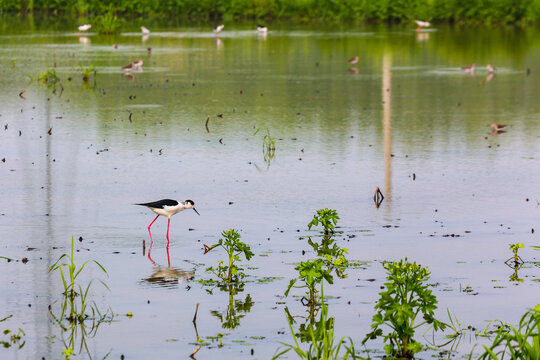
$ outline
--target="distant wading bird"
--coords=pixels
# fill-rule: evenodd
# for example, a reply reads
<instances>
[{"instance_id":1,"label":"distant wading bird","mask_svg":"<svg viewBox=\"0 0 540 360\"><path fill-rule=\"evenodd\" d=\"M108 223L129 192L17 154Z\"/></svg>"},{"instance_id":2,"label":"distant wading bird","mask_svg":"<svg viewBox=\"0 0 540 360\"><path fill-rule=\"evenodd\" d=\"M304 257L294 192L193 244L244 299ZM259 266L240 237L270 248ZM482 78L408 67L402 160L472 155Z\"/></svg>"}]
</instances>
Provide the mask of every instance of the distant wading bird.
<instances>
[{"instance_id":1,"label":"distant wading bird","mask_svg":"<svg viewBox=\"0 0 540 360\"><path fill-rule=\"evenodd\" d=\"M268 31L268 28L265 26L258 24L257 25L257 30L259 35L266 35Z\"/></svg>"},{"instance_id":2,"label":"distant wading bird","mask_svg":"<svg viewBox=\"0 0 540 360\"><path fill-rule=\"evenodd\" d=\"M491 123L490 126L491 127L493 128L493 131L499 132L503 131L503 129L507 126L505 125L498 124L494 123Z\"/></svg>"},{"instance_id":3,"label":"distant wading bird","mask_svg":"<svg viewBox=\"0 0 540 360\"><path fill-rule=\"evenodd\" d=\"M214 34L217 36L217 34L221 32L224 28L224 25L222 24L220 25L219 25L214 28L213 29Z\"/></svg>"},{"instance_id":4,"label":"distant wading bird","mask_svg":"<svg viewBox=\"0 0 540 360\"><path fill-rule=\"evenodd\" d=\"M150 30L147 28L143 26L140 27L140 28L143 35L148 35L150 34Z\"/></svg>"},{"instance_id":5,"label":"distant wading bird","mask_svg":"<svg viewBox=\"0 0 540 360\"><path fill-rule=\"evenodd\" d=\"M422 28L431 26L430 22L419 20L415 20L415 21L418 26L416 30L417 31L421 31L422 29Z\"/></svg>"},{"instance_id":6,"label":"distant wading bird","mask_svg":"<svg viewBox=\"0 0 540 360\"><path fill-rule=\"evenodd\" d=\"M351 64L355 64L359 61L359 57L357 56L354 57L349 59L348 58L348 62Z\"/></svg>"},{"instance_id":7,"label":"distant wading bird","mask_svg":"<svg viewBox=\"0 0 540 360\"><path fill-rule=\"evenodd\" d=\"M84 24L86 25L82 25L78 26L78 34L82 33L80 32L85 32L91 28L91 25L89 24Z\"/></svg>"},{"instance_id":8,"label":"distant wading bird","mask_svg":"<svg viewBox=\"0 0 540 360\"><path fill-rule=\"evenodd\" d=\"M473 75L475 73L476 65L477 64L472 64L472 65L464 67L462 67L463 72L465 72L467 74Z\"/></svg>"},{"instance_id":9,"label":"distant wading bird","mask_svg":"<svg viewBox=\"0 0 540 360\"><path fill-rule=\"evenodd\" d=\"M129 72L132 70L142 70L143 60L141 59L138 60L133 62L123 67L123 70L127 72Z\"/></svg>"},{"instance_id":10,"label":"distant wading bird","mask_svg":"<svg viewBox=\"0 0 540 360\"><path fill-rule=\"evenodd\" d=\"M146 203L133 204L147 207L155 213L157 214L153 221L149 224L148 229L150 236L152 247L153 241L151 231L151 226L157 219L160 215L168 217L168 221L166 237L168 242L167 243L167 248L169 245L169 234L170 218L177 213L187 209L192 209L200 216L198 212L194 207L194 202L191 200L185 200L184 202L180 202L176 200L169 199L165 199L157 201Z\"/></svg>"},{"instance_id":11,"label":"distant wading bird","mask_svg":"<svg viewBox=\"0 0 540 360\"><path fill-rule=\"evenodd\" d=\"M490 64L488 64L486 65L486 69L487 69L489 73L495 73L496 70L495 67Z\"/></svg>"}]
</instances>

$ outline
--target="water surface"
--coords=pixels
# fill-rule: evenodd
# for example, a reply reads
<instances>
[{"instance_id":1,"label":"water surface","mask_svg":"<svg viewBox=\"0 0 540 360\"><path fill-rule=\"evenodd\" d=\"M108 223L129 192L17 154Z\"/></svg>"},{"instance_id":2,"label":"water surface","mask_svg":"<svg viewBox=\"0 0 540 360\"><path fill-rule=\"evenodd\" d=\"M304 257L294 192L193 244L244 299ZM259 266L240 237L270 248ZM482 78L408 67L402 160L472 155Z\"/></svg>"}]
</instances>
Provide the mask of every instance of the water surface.
<instances>
[{"instance_id":1,"label":"water surface","mask_svg":"<svg viewBox=\"0 0 540 360\"><path fill-rule=\"evenodd\" d=\"M198 302L197 333L210 343L197 353L196 358L270 358L284 342L292 343L284 308L296 315L305 315L298 296L282 297L297 263L313 257L306 243L307 225L318 208L336 208L341 218L339 243L349 249L349 258L367 263L325 289L338 336L349 335L357 343L368 333L374 306L385 277L379 262L407 257L430 268L441 319L449 308L464 326L485 327L487 320L498 318L512 323L537 302L536 251L528 247L539 243L535 228L540 210L538 151L540 133L538 64L540 60L537 29L439 28L419 34L409 27L338 29L278 25L262 38L246 24L228 24L218 39L207 26L152 26L150 36L143 39L135 26L115 36L77 35L75 25L6 20L0 34L0 160L0 251L0 255L17 261L0 261L1 318L12 315L1 327L24 330L26 343L22 350L4 349L2 357L24 359L63 357L62 333L49 316L48 305L56 305L63 291L58 275L46 271L76 238L77 260L97 259L107 270L108 278L89 265L84 279L102 278L111 290L95 285L91 293L97 303L119 314L113 323L101 325L95 336L86 338L90 356L134 359L186 357L195 349L196 333L191 320ZM237 228L256 255L245 267L249 280L243 291L233 296L216 288L211 295L197 280L213 277L204 270L226 256L218 250L203 255L203 245L218 241L222 229ZM171 219L169 258L167 259L164 217L153 225L152 263L141 251L153 213L131 204L164 198L193 199L201 216L187 210ZM523 282L509 281L513 271L503 264L511 255L509 243L526 243L520 254L528 263L518 273ZM55 90L30 79L53 67L61 80ZM261 146L267 130L276 141L275 157L266 162ZM234 330L222 327L230 304L237 304L239 318ZM140 58L144 68L126 77L121 67ZM93 65L98 73L87 82L81 81L81 69ZM457 354L464 357L477 340L473 337L460 345ZM378 209L371 199L378 186L386 198ZM490 135L492 122L508 125L506 133ZM477 63L475 75L464 74L461 67ZM488 77L487 62L498 68L494 77ZM222 333L223 348L211 339ZM383 344L377 340L368 347L381 350ZM359 55L359 62L352 66L346 60ZM470 285L472 293L459 291Z\"/></svg>"}]
</instances>

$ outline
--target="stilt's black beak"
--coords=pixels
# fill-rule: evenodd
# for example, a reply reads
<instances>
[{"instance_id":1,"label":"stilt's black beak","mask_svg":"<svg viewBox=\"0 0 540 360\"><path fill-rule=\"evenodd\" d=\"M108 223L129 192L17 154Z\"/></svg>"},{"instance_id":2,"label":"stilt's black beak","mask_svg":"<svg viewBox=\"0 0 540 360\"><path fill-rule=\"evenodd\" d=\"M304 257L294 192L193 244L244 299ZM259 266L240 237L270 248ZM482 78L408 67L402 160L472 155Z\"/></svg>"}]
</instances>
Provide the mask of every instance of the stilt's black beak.
<instances>
[{"instance_id":1,"label":"stilt's black beak","mask_svg":"<svg viewBox=\"0 0 540 360\"><path fill-rule=\"evenodd\" d=\"M193 209L200 217L200 215L197 210L193 207Z\"/></svg>"}]
</instances>

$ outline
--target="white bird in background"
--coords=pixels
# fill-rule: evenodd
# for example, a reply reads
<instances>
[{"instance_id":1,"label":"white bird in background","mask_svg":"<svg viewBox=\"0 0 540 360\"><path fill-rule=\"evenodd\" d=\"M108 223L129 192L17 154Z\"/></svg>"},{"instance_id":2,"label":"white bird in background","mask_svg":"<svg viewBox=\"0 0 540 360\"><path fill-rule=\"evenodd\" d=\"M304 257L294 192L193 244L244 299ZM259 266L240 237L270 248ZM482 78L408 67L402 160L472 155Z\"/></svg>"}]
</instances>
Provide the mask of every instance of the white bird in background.
<instances>
[{"instance_id":1,"label":"white bird in background","mask_svg":"<svg viewBox=\"0 0 540 360\"><path fill-rule=\"evenodd\" d=\"M268 31L268 28L262 25L258 24L257 23L257 28L259 36L260 35L266 35Z\"/></svg>"},{"instance_id":2,"label":"white bird in background","mask_svg":"<svg viewBox=\"0 0 540 360\"><path fill-rule=\"evenodd\" d=\"M430 22L419 20L415 20L415 21L418 26L416 30L421 32L422 28L431 26Z\"/></svg>"},{"instance_id":3,"label":"white bird in background","mask_svg":"<svg viewBox=\"0 0 540 360\"><path fill-rule=\"evenodd\" d=\"M84 24L86 25L82 25L78 26L78 34L82 33L80 32L85 32L91 28L91 25L89 24Z\"/></svg>"},{"instance_id":4,"label":"white bird in background","mask_svg":"<svg viewBox=\"0 0 540 360\"><path fill-rule=\"evenodd\" d=\"M496 70L495 67L490 64L487 64L486 67L489 73L495 73Z\"/></svg>"},{"instance_id":5,"label":"white bird in background","mask_svg":"<svg viewBox=\"0 0 540 360\"><path fill-rule=\"evenodd\" d=\"M214 28L213 29L214 35L215 33L217 37L217 34L221 32L224 28L224 25L222 24L220 25L219 25Z\"/></svg>"},{"instance_id":6,"label":"white bird in background","mask_svg":"<svg viewBox=\"0 0 540 360\"><path fill-rule=\"evenodd\" d=\"M143 35L148 35L150 34L150 30L147 28L143 26L140 27L140 28L142 32Z\"/></svg>"}]
</instances>

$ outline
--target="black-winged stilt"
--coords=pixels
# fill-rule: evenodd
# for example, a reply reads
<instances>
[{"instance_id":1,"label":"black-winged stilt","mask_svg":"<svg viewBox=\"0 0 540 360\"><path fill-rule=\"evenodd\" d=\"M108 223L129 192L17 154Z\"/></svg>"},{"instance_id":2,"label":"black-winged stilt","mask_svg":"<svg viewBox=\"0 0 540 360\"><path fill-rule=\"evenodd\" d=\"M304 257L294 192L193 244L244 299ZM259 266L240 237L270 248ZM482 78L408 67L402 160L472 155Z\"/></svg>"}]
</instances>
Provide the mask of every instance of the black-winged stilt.
<instances>
[{"instance_id":1,"label":"black-winged stilt","mask_svg":"<svg viewBox=\"0 0 540 360\"><path fill-rule=\"evenodd\" d=\"M217 36L217 34L221 32L224 28L224 25L222 24L220 25L219 25L214 28L213 29L214 34Z\"/></svg>"},{"instance_id":2,"label":"black-winged stilt","mask_svg":"<svg viewBox=\"0 0 540 360\"><path fill-rule=\"evenodd\" d=\"M150 235L151 241L151 247L153 243L152 235L150 228L160 215L168 217L168 221L166 237L168 242L167 247L169 246L169 234L170 218L177 213L187 209L192 209L199 215L198 211L194 207L194 202L191 200L185 200L184 202L180 202L176 200L169 199L165 199L157 201L146 203L139 203L134 205L146 206L155 213L157 214L153 221L149 224L148 229Z\"/></svg>"},{"instance_id":3,"label":"black-winged stilt","mask_svg":"<svg viewBox=\"0 0 540 360\"><path fill-rule=\"evenodd\" d=\"M267 27L263 25L257 24L257 28L258 34L262 35L266 35L268 31L268 28Z\"/></svg>"}]
</instances>

